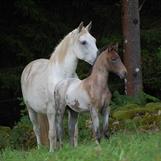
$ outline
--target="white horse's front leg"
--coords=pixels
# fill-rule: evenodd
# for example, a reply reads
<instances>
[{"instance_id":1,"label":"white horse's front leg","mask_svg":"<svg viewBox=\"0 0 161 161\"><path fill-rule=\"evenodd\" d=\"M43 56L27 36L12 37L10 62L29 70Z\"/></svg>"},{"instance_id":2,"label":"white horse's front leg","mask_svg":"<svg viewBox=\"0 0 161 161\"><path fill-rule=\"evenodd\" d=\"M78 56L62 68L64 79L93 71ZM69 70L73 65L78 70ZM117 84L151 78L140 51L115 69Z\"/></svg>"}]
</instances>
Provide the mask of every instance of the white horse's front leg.
<instances>
[{"instance_id":1,"label":"white horse's front leg","mask_svg":"<svg viewBox=\"0 0 161 161\"><path fill-rule=\"evenodd\" d=\"M56 135L56 131L55 116L55 110L51 113L47 113L48 120L49 124L49 136L50 150L48 151L53 152L56 148L57 139Z\"/></svg>"}]
</instances>

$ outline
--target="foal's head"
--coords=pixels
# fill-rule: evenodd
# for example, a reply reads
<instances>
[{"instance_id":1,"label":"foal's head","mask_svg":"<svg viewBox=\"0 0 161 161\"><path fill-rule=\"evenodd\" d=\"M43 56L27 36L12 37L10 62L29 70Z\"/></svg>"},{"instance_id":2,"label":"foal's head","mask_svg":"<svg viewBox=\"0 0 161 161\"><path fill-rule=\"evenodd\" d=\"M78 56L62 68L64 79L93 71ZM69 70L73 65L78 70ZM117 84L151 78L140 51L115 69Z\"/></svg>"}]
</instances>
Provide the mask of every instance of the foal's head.
<instances>
[{"instance_id":1,"label":"foal's head","mask_svg":"<svg viewBox=\"0 0 161 161\"><path fill-rule=\"evenodd\" d=\"M108 71L115 73L122 79L126 77L127 73L127 71L125 67L120 58L120 57L117 52L118 50L118 44L114 45L110 45L105 51L104 50L102 54L104 54L104 62L106 67Z\"/></svg>"}]
</instances>

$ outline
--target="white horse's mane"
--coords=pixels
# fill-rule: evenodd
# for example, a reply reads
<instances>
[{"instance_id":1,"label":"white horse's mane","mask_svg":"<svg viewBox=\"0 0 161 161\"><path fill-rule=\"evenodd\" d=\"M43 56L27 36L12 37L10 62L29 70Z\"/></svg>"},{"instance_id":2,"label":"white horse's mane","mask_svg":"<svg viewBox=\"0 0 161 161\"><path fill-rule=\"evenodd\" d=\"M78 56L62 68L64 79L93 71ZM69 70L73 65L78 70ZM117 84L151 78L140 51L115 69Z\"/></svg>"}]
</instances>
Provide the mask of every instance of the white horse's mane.
<instances>
[{"instance_id":1,"label":"white horse's mane","mask_svg":"<svg viewBox=\"0 0 161 161\"><path fill-rule=\"evenodd\" d=\"M73 42L72 40L74 39L74 35L76 32L75 31L77 30L73 30L73 31L67 34L59 43L55 48L50 57L51 62L56 57L59 59L63 59L65 55L67 52L66 53L67 48L71 45L69 44Z\"/></svg>"},{"instance_id":2,"label":"white horse's mane","mask_svg":"<svg viewBox=\"0 0 161 161\"><path fill-rule=\"evenodd\" d=\"M55 48L50 57L50 59L52 62L55 58L59 60L57 61L60 61L61 62L64 58L67 53L67 51L68 47L72 46L69 44L73 44L74 41L76 41L78 33L78 31L79 30L75 29L74 30L66 35ZM84 33L89 32L83 27L79 34L79 35L83 35Z\"/></svg>"}]
</instances>

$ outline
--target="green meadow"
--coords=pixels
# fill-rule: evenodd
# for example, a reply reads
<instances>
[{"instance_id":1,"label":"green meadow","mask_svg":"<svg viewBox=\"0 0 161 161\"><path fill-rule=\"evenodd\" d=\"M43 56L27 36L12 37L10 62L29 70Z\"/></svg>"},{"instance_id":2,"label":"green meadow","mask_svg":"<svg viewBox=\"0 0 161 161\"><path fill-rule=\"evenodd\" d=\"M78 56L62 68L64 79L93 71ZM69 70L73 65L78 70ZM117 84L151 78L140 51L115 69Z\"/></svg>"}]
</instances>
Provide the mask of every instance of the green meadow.
<instances>
[{"instance_id":1,"label":"green meadow","mask_svg":"<svg viewBox=\"0 0 161 161\"><path fill-rule=\"evenodd\" d=\"M112 135L109 140L102 140L100 146L97 146L94 141L90 140L90 141L83 143L79 143L78 147L77 148L73 148L69 145L66 143L62 149L58 150L53 153L49 153L47 149L43 147L39 150L35 148L28 150L23 151L21 150L13 150L9 148L6 149L1 152L0 161L161 161L161 133L160 131L153 133L154 132L149 133L137 132L138 131L132 132L122 131Z\"/></svg>"}]
</instances>

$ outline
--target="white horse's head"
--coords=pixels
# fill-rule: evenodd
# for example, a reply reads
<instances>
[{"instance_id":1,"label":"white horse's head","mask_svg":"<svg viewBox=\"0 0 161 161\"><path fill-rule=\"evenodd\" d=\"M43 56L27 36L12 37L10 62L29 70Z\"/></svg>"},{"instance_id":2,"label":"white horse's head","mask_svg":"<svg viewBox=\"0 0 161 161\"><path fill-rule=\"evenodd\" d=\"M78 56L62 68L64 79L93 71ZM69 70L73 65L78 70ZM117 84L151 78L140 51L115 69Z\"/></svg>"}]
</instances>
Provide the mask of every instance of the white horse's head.
<instances>
[{"instance_id":1,"label":"white horse's head","mask_svg":"<svg viewBox=\"0 0 161 161\"><path fill-rule=\"evenodd\" d=\"M74 48L73 48L75 55L76 53L77 58L83 60L92 65L94 62L97 56L98 49L96 45L96 40L89 32L91 28L91 22L85 27L83 26L83 22L81 22L77 29L76 29L71 33L74 34L75 39L74 40Z\"/></svg>"}]
</instances>

